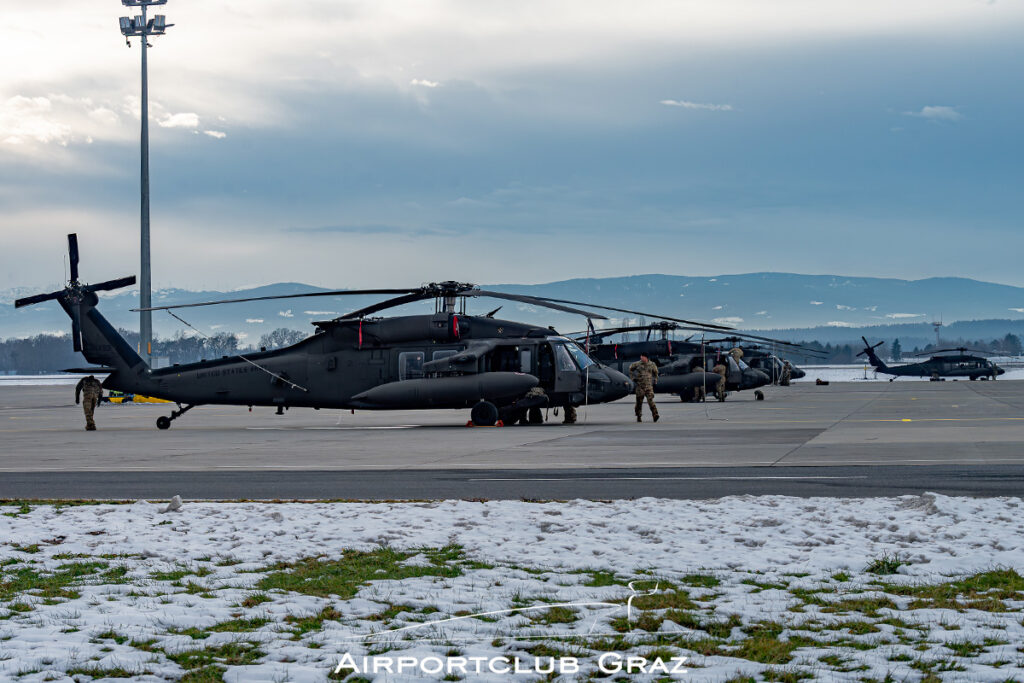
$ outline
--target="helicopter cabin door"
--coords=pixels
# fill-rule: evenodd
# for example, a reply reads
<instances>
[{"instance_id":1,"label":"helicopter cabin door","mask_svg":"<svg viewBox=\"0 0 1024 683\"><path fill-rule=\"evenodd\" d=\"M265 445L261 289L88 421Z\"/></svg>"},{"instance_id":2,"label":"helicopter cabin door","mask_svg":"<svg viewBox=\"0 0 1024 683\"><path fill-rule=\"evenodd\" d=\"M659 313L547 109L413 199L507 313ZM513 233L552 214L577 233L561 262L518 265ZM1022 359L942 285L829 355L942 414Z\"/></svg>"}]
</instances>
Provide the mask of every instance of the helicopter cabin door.
<instances>
[{"instance_id":1,"label":"helicopter cabin door","mask_svg":"<svg viewBox=\"0 0 1024 683\"><path fill-rule=\"evenodd\" d=\"M565 343L555 341L543 344L539 348L541 365L540 372L541 385L545 390L560 393L570 393L582 391L582 382L579 368Z\"/></svg>"}]
</instances>

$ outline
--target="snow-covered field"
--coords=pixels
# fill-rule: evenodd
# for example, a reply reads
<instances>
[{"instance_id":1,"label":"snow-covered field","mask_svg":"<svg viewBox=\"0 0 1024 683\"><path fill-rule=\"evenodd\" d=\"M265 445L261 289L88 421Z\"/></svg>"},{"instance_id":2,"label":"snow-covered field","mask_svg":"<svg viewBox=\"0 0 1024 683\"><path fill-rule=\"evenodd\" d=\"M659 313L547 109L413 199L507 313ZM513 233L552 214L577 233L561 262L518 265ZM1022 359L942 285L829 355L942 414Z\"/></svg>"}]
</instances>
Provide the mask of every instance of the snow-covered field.
<instances>
[{"instance_id":1,"label":"snow-covered field","mask_svg":"<svg viewBox=\"0 0 1024 683\"><path fill-rule=\"evenodd\" d=\"M135 677L139 680L324 681L347 653L359 664L363 655L456 665L450 680L537 680L556 659L560 668L573 657L581 670L562 679L588 678L618 661L606 653L626 653L671 665L671 657L687 656L685 680L922 680L999 681L1024 678L1024 578L1024 501L1018 498L968 499L927 494L890 499L735 497L712 501L639 500L610 502L186 503L176 512L142 501L127 505L0 505L0 680L45 681ZM430 674L420 673L349 676L348 680L438 680L446 673ZM517 660L530 674L489 673L492 663ZM471 657L483 657L484 673L460 673ZM664 680L663 672L628 675L628 680Z\"/></svg>"}]
</instances>

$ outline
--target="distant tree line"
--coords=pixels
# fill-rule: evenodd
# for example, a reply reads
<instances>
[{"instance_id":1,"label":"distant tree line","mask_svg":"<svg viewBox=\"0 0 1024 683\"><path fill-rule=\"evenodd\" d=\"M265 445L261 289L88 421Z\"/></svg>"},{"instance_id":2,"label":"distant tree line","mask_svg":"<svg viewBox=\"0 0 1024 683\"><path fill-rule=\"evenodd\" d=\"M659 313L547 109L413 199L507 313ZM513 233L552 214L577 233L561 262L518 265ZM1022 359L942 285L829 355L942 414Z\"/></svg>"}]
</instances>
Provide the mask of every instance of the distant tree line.
<instances>
[{"instance_id":1,"label":"distant tree line","mask_svg":"<svg viewBox=\"0 0 1024 683\"><path fill-rule=\"evenodd\" d=\"M309 335L302 332L285 328L279 328L261 337L258 347L242 346L236 334L223 331L206 337L177 333L172 337L164 339L154 338L152 354L155 358L166 358L168 363L190 363L205 359L210 360L222 357L278 348L296 343ZM58 335L41 335L31 337L8 339L0 342L0 372L22 374L55 373L67 368L88 366L81 354L74 352L70 334ZM140 336L136 331L118 329L120 333L132 348L138 349Z\"/></svg>"}]
</instances>

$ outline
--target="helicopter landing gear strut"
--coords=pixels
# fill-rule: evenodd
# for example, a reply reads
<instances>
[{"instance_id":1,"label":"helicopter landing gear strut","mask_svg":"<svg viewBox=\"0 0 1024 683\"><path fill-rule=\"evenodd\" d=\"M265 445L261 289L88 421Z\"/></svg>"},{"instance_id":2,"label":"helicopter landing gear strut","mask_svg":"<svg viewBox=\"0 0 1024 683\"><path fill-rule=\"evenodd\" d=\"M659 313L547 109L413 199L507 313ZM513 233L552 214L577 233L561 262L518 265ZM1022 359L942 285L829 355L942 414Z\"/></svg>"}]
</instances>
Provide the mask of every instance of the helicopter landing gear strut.
<instances>
[{"instance_id":1,"label":"helicopter landing gear strut","mask_svg":"<svg viewBox=\"0 0 1024 683\"><path fill-rule=\"evenodd\" d=\"M194 407L195 407L195 404L190 404L181 409L179 404L179 410L172 411L171 416L161 416L157 418L156 423L157 428L161 430L165 430L170 428L171 422L179 417Z\"/></svg>"}]
</instances>

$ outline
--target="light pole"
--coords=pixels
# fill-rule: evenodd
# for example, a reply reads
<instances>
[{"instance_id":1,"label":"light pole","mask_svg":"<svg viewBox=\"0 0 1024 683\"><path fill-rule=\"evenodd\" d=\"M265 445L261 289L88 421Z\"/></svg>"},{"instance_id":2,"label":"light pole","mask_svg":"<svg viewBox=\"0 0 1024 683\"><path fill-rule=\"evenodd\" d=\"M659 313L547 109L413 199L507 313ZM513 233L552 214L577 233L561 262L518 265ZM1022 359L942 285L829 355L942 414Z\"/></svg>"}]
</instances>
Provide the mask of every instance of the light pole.
<instances>
[{"instance_id":1,"label":"light pole","mask_svg":"<svg viewBox=\"0 0 1024 683\"><path fill-rule=\"evenodd\" d=\"M131 46L129 37L140 37L141 51L141 171L140 175L141 195L141 235L140 244L141 256L140 279L140 309L151 307L150 219L148 120L149 116L148 99L147 58L148 36L163 35L168 26L165 15L156 15L151 19L147 19L147 7L166 4L167 0L121 0L125 7L140 7L142 14L133 18L120 17L119 21L121 33L125 36L127 46ZM152 345L152 311L143 310L140 314L140 336L139 353L148 363L151 359Z\"/></svg>"}]
</instances>

